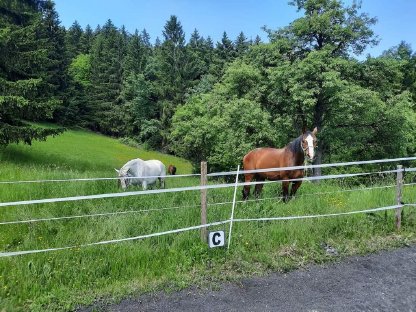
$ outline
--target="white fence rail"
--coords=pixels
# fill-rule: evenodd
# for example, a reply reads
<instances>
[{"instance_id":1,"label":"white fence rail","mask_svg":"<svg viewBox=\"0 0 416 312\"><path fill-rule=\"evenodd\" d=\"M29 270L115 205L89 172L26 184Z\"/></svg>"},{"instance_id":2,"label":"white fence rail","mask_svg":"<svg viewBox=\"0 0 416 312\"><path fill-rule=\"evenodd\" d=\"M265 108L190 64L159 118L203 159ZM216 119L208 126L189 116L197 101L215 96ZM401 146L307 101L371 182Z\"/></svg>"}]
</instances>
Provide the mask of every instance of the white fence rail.
<instances>
[{"instance_id":1,"label":"white fence rail","mask_svg":"<svg viewBox=\"0 0 416 312\"><path fill-rule=\"evenodd\" d=\"M139 240L147 238L162 236L170 234L179 233L219 225L230 223L231 219L214 222L208 224L193 226L185 228L149 234L126 238L102 241L92 243L70 246L54 248L8 252L0 252L0 257L6 257L39 253L69 249L88 247L93 246L110 244L129 241ZM331 217L350 215L355 214L375 212L391 210L404 207L405 206L416 206L415 204L403 204L399 205L396 205L363 210L340 213L326 214L314 215L294 216L280 217L258 218L233 219L233 222L267 221L274 221L308 219L314 218Z\"/></svg>"},{"instance_id":2,"label":"white fence rail","mask_svg":"<svg viewBox=\"0 0 416 312\"><path fill-rule=\"evenodd\" d=\"M396 173L399 171L397 170L391 170L372 172L346 174L330 175L310 177L294 179L287 179L275 181L248 182L217 184L213 185L197 186L174 188L139 191L135 191L119 193L114 193L90 195L77 196L57 198L52 198L29 200L0 203L0 207L13 206L37 204L50 203L74 201L97 199L134 196L153 194L170 193L208 189L231 188L229 187L263 184L267 184L284 182L307 181L314 181L323 180L344 178L364 176L379 174ZM265 172L260 170L256 172Z\"/></svg>"},{"instance_id":3,"label":"white fence rail","mask_svg":"<svg viewBox=\"0 0 416 312\"><path fill-rule=\"evenodd\" d=\"M28 223L32 223L50 221L54 221L76 219L94 217L102 217L119 215L132 214L142 213L155 211L172 210L182 209L189 208L199 208L200 204L196 205L189 205L169 207L162 208L158 208L135 210L118 211L101 213L78 215L46 218L32 219L22 220L6 221L0 222L0 225L13 224ZM371 190L378 189L393 188L397 185L387 185L385 186L380 186L350 189L336 191L326 192L318 192L314 193L298 194L297 198L308 196L314 196L325 195L348 192L353 192ZM254 202L258 202L270 200L282 200L284 197L275 196L275 197L241 200L236 200L235 203ZM233 200L224 202L207 203L208 206L212 206L229 205L233 204ZM409 183L407 184L402 184L405 186L416 185L416 183Z\"/></svg>"},{"instance_id":4,"label":"white fence rail","mask_svg":"<svg viewBox=\"0 0 416 312\"><path fill-rule=\"evenodd\" d=\"M319 168L342 167L347 166L371 164L394 163L405 161L415 161L416 157L407 157L403 158L387 159L363 161L348 162L314 165L300 166L288 167L274 168L251 170L240 170L238 174L253 173L277 171L298 170L307 170L315 168ZM0 181L0 185L3 184L12 184L35 183L64 182L78 182L97 181L116 180L120 179L117 177L103 177L99 178L80 178L58 179L27 180L11 181ZM202 174L185 174L181 175L152 176L146 178L157 178L161 177L170 179L170 178L193 177L198 177ZM225 172L220 172L207 174L208 177L214 177L232 175L236 175L237 171L229 171ZM122 179L137 179L139 178L133 177L126 177ZM416 167L411 169L406 169L406 171L416 171Z\"/></svg>"},{"instance_id":5,"label":"white fence rail","mask_svg":"<svg viewBox=\"0 0 416 312\"><path fill-rule=\"evenodd\" d=\"M235 197L237 188L242 186L249 185L276 183L282 182L282 180L278 181L246 182L238 182L238 174L261 172L306 169L321 167L322 168L368 164L388 163L406 161L415 161L416 157L402 158L379 160L329 164L253 170L224 172L208 174L207 176L214 177L229 175L237 175L236 182L220 184L152 190L77 196L17 201L0 203L0 207L5 207L27 205L85 200L113 198L120 197L179 192L204 190L226 188L234 187L234 197L232 202L222 203L215 204L232 204L235 208L236 199ZM71 246L43 249L5 252L0 252L0 257L5 257L38 253L84 247L109 244L142 239L206 228L217 225L230 223L230 232L232 227L232 222L274 221L331 217L390 210L395 209L401 209L405 206L416 206L413 204L404 204L400 202L395 205L355 211L328 214L297 216L290 216L282 217L234 219L233 213L230 219L178 229L126 238L95 242L91 243ZM0 221L0 225L62 220L89 217L98 217L142 212L156 210L176 209L186 207L196 207L195 206L184 206L142 210L134 210L104 213L47 218L7 221ZM381 171L331 175L284 180L285 181L309 181L345 178L396 173L398 175L404 172L415 172L416 168L408 168L404 169L398 168L399 169ZM85 178L83 179L67 179L45 180L17 181L0 181L1 184L60 182L93 181L108 180L116 180L119 178ZM198 174L187 175L165 176L168 177L180 177L201 176ZM395 187L396 185L390 186L380 186L375 188ZM402 184L400 185L413 185L414 183Z\"/></svg>"}]
</instances>

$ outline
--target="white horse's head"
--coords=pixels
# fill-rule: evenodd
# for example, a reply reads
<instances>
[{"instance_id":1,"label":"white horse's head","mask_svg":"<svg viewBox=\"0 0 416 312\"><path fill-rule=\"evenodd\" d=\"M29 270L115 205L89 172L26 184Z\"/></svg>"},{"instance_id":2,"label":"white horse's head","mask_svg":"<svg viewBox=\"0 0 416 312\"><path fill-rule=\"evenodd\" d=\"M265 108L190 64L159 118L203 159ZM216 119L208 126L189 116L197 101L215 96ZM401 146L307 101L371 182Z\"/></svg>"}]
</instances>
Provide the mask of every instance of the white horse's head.
<instances>
[{"instance_id":1,"label":"white horse's head","mask_svg":"<svg viewBox=\"0 0 416 312\"><path fill-rule=\"evenodd\" d=\"M122 188L124 190L128 187L130 183L130 179L128 177L132 176L130 175L128 170L123 170L123 168L122 168L119 170L115 169L116 173L117 172L119 179L119 184Z\"/></svg>"}]
</instances>

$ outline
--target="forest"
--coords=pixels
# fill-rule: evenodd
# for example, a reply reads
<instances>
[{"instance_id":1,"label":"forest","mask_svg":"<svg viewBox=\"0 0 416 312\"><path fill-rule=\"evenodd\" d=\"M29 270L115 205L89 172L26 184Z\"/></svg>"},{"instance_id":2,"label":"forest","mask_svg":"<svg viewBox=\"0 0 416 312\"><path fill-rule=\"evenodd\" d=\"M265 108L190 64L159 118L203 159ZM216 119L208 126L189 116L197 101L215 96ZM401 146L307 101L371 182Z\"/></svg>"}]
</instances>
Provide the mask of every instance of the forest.
<instances>
[{"instance_id":1,"label":"forest","mask_svg":"<svg viewBox=\"0 0 416 312\"><path fill-rule=\"evenodd\" d=\"M367 56L363 61L358 59L366 47L376 45L379 39L371 28L378 20L362 12L360 2L348 6L338 0L294 0L289 4L304 15L281 29L263 28L269 39L263 43L259 36L250 41L242 31L237 38L230 38L224 30L221 41L215 42L209 36L205 38L195 29L187 42L179 17L172 15L165 23L161 38L151 38L145 29L129 33L124 26L117 26L109 19L102 25L81 27L77 20L67 29L62 27L53 0L0 0L0 148L18 142L26 144L62 133L66 128L81 127L148 148L183 157L197 164L202 160L207 160L212 171L234 168L241 163L242 156L255 147L268 146L281 147L300 134L303 127L319 129L316 163L389 158L416 154L416 54L408 43L402 41L376 57ZM43 126L45 122L58 125L57 127Z\"/></svg>"}]
</instances>

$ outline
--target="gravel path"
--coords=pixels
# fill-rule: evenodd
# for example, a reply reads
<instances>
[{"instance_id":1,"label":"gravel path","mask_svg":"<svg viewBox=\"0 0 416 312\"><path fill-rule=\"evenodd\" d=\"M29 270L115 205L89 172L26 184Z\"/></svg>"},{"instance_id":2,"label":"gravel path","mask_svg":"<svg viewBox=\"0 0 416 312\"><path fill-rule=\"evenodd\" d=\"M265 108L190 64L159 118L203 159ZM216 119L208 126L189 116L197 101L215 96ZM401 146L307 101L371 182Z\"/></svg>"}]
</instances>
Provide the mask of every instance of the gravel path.
<instances>
[{"instance_id":1,"label":"gravel path","mask_svg":"<svg viewBox=\"0 0 416 312\"><path fill-rule=\"evenodd\" d=\"M247 278L237 284L227 283L220 285L218 290L208 290L188 289L172 294L157 293L123 301L119 304L99 307L90 307L83 311L121 311L125 312L136 311L312 311L416 311L416 246L389 251L385 251L375 254L364 256L351 257L342 262L324 265L313 265L301 270L294 271L286 274L272 274L259 278Z\"/></svg>"}]
</instances>

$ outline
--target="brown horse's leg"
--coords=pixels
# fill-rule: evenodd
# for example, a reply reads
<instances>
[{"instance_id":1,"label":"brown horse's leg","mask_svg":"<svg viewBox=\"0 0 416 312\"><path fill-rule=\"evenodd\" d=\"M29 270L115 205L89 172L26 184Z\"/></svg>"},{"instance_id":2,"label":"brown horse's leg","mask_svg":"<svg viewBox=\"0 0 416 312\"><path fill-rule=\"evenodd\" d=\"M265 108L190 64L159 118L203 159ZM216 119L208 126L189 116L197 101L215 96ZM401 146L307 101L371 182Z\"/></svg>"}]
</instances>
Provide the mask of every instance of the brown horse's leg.
<instances>
[{"instance_id":1,"label":"brown horse's leg","mask_svg":"<svg viewBox=\"0 0 416 312\"><path fill-rule=\"evenodd\" d=\"M243 194L243 200L244 200L248 199L250 192L250 185L245 185L242 192ZM245 174L245 182L251 182L254 176L254 174Z\"/></svg>"},{"instance_id":2,"label":"brown horse's leg","mask_svg":"<svg viewBox=\"0 0 416 312\"><path fill-rule=\"evenodd\" d=\"M285 181L283 182L282 183L283 197L283 201L286 203L289 199L289 183L291 182Z\"/></svg>"},{"instance_id":3,"label":"brown horse's leg","mask_svg":"<svg viewBox=\"0 0 416 312\"><path fill-rule=\"evenodd\" d=\"M257 184L255 185L255 189L254 194L257 199L260 195L264 184L262 183L261 184ZM261 182L263 182L265 179L263 178L257 178L256 181Z\"/></svg>"},{"instance_id":4,"label":"brown horse's leg","mask_svg":"<svg viewBox=\"0 0 416 312\"><path fill-rule=\"evenodd\" d=\"M303 181L295 181L297 182L292 182L291 193L290 197L291 196L292 197L293 195L294 197L299 187L301 186L302 182Z\"/></svg>"}]
</instances>

